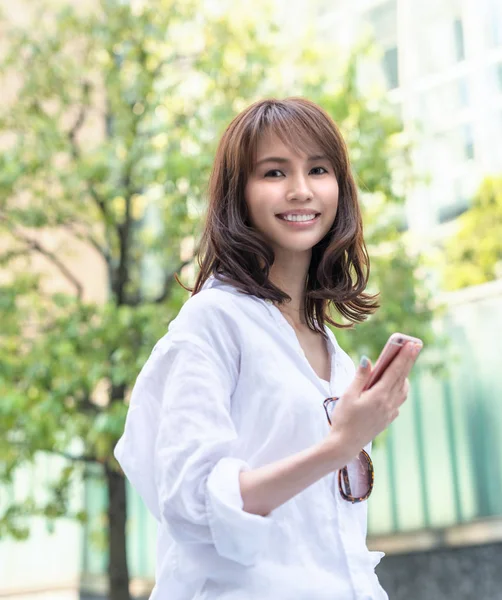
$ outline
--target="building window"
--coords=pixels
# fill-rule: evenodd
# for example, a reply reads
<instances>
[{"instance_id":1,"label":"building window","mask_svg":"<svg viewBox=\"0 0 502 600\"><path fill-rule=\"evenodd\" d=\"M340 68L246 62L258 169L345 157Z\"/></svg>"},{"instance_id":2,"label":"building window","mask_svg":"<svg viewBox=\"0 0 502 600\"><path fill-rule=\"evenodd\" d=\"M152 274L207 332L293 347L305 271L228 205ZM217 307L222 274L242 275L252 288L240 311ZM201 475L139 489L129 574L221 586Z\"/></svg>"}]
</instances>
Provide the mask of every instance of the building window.
<instances>
[{"instance_id":1,"label":"building window","mask_svg":"<svg viewBox=\"0 0 502 600\"><path fill-rule=\"evenodd\" d=\"M502 3L498 0L486 0L487 2L486 23L488 35L487 37L488 45L492 47L502 46Z\"/></svg>"},{"instance_id":2,"label":"building window","mask_svg":"<svg viewBox=\"0 0 502 600\"><path fill-rule=\"evenodd\" d=\"M469 87L467 78L463 76L454 80L431 88L421 94L420 99L420 107L421 117L431 128L436 129L444 127L445 115L451 117L465 108L469 106Z\"/></svg>"},{"instance_id":3,"label":"building window","mask_svg":"<svg viewBox=\"0 0 502 600\"><path fill-rule=\"evenodd\" d=\"M490 149L490 151L485 158L485 171L500 172L502 163L502 110L498 107L494 107L486 115L485 147Z\"/></svg>"},{"instance_id":4,"label":"building window","mask_svg":"<svg viewBox=\"0 0 502 600\"><path fill-rule=\"evenodd\" d=\"M465 124L463 127L464 149L464 155L465 159L470 160L474 158L474 144L472 128L470 124Z\"/></svg>"},{"instance_id":5,"label":"building window","mask_svg":"<svg viewBox=\"0 0 502 600\"><path fill-rule=\"evenodd\" d=\"M502 91L502 62L498 62L492 66L491 78L493 82L493 90L496 94L500 94Z\"/></svg>"},{"instance_id":6,"label":"building window","mask_svg":"<svg viewBox=\"0 0 502 600\"><path fill-rule=\"evenodd\" d=\"M499 60L487 66L485 73L485 82L486 90L485 94L486 98L486 103L495 106L500 105L502 90L502 61Z\"/></svg>"},{"instance_id":7,"label":"building window","mask_svg":"<svg viewBox=\"0 0 502 600\"><path fill-rule=\"evenodd\" d=\"M437 134L432 137L425 146L424 166L431 178L431 191L435 199L437 220L442 223L453 219L466 210L477 185L475 164L471 161L475 155L475 149L472 123L464 123L455 127Z\"/></svg>"},{"instance_id":8,"label":"building window","mask_svg":"<svg viewBox=\"0 0 502 600\"><path fill-rule=\"evenodd\" d=\"M390 90L399 87L398 68L398 50L395 46L384 51L383 64L383 68L386 79L387 86Z\"/></svg>"},{"instance_id":9,"label":"building window","mask_svg":"<svg viewBox=\"0 0 502 600\"><path fill-rule=\"evenodd\" d=\"M462 16L462 3L458 0L451 0L447 2L433 2L429 3L417 2L411 2L414 22L413 30L415 39L415 47L423 50L417 54L419 75L428 75L447 69L466 58L466 46L465 41L466 33Z\"/></svg>"},{"instance_id":10,"label":"building window","mask_svg":"<svg viewBox=\"0 0 502 600\"><path fill-rule=\"evenodd\" d=\"M473 191L472 188L472 183L469 179L468 174L461 174L453 177L447 184L452 187L452 193L449 199L440 203L437 213L438 222L442 223L453 220L470 208Z\"/></svg>"},{"instance_id":11,"label":"building window","mask_svg":"<svg viewBox=\"0 0 502 600\"><path fill-rule=\"evenodd\" d=\"M470 204L468 200L463 197L459 197L455 203L439 207L438 212L438 220L441 224L452 220L456 218L465 212L469 208Z\"/></svg>"},{"instance_id":12,"label":"building window","mask_svg":"<svg viewBox=\"0 0 502 600\"><path fill-rule=\"evenodd\" d=\"M442 168L445 172L455 168L473 159L475 155L475 146L472 125L469 123L464 123L446 131L439 133L434 136L434 144L438 154L435 160L440 160L443 164Z\"/></svg>"},{"instance_id":13,"label":"building window","mask_svg":"<svg viewBox=\"0 0 502 600\"><path fill-rule=\"evenodd\" d=\"M381 68L383 72L388 89L393 89L399 87L398 60L397 33L397 19L396 0L390 0L370 10L367 14L369 22L372 28L375 40L378 46L382 47L383 53Z\"/></svg>"},{"instance_id":14,"label":"building window","mask_svg":"<svg viewBox=\"0 0 502 600\"><path fill-rule=\"evenodd\" d=\"M454 43L456 61L459 62L465 59L464 37L463 24L461 18L457 18L453 20Z\"/></svg>"},{"instance_id":15,"label":"building window","mask_svg":"<svg viewBox=\"0 0 502 600\"><path fill-rule=\"evenodd\" d=\"M457 91L458 95L459 107L464 108L469 106L469 89L466 77L460 77L457 81Z\"/></svg>"}]
</instances>

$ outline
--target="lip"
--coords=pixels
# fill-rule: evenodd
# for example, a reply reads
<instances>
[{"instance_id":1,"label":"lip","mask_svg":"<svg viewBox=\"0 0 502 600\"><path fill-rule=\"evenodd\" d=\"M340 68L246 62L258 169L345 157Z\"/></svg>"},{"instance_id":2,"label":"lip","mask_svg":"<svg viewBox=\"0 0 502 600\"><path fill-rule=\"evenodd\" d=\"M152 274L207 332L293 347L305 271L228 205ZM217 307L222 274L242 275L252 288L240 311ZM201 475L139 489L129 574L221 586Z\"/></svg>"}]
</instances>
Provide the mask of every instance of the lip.
<instances>
[{"instance_id":1,"label":"lip","mask_svg":"<svg viewBox=\"0 0 502 600\"><path fill-rule=\"evenodd\" d=\"M279 213L276 214L276 216L281 217L281 216L296 215L315 214L317 217L320 213L318 211L311 209L295 209L297 210L292 210L286 211Z\"/></svg>"}]
</instances>

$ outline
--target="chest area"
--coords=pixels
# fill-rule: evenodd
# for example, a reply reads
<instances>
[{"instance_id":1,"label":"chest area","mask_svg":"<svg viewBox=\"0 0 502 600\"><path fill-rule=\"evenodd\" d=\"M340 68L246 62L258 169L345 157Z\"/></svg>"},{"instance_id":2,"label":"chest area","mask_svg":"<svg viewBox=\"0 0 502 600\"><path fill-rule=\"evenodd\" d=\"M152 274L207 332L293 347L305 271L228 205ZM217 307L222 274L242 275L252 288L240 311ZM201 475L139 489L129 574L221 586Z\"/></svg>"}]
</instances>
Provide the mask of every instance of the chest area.
<instances>
[{"instance_id":1,"label":"chest area","mask_svg":"<svg viewBox=\"0 0 502 600\"><path fill-rule=\"evenodd\" d=\"M344 374L337 367L339 360L339 354L332 351L332 344L319 333L298 331L287 323L271 321L262 327L257 326L247 331L242 348L238 382L234 391L232 406L232 417L242 440L246 439L251 425L253 439L248 442L254 445L257 435L262 436L271 443L272 438L279 444L284 440L301 450L326 434L328 426L323 405L324 398L335 393L344 383L344 377L337 377L337 373ZM330 385L322 383L319 379L331 381ZM276 456L282 456L280 447Z\"/></svg>"},{"instance_id":2,"label":"chest area","mask_svg":"<svg viewBox=\"0 0 502 600\"><path fill-rule=\"evenodd\" d=\"M304 354L306 359L315 373L322 379L329 381L331 373L331 361L329 352L327 342L322 335L310 330L304 331L300 331L296 330L295 332L300 346Z\"/></svg>"},{"instance_id":3,"label":"chest area","mask_svg":"<svg viewBox=\"0 0 502 600\"><path fill-rule=\"evenodd\" d=\"M298 399L301 405L320 395L324 399L327 393L326 386L319 379L330 382L333 377L332 368L336 371L334 363L337 357L331 353L331 345L322 335L312 331L299 331L288 324L279 326L258 329L247 335L240 364L238 388L246 389L248 393L251 388L257 396L264 395L270 407L273 403L273 397L282 398L290 407Z\"/></svg>"}]
</instances>

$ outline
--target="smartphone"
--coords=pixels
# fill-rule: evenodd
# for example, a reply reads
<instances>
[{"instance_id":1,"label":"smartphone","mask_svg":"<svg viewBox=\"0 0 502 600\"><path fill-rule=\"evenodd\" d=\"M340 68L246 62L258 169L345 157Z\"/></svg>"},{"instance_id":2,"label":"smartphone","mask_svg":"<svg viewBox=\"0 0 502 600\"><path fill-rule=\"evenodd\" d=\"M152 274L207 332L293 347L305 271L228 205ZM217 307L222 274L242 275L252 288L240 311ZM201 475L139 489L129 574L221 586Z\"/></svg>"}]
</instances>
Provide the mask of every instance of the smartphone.
<instances>
[{"instance_id":1,"label":"smartphone","mask_svg":"<svg viewBox=\"0 0 502 600\"><path fill-rule=\"evenodd\" d=\"M369 381L363 390L366 390L370 388L378 382L387 368L405 344L409 342L418 343L423 345L423 341L418 338L399 333L393 333L389 338L382 351L374 367Z\"/></svg>"}]
</instances>

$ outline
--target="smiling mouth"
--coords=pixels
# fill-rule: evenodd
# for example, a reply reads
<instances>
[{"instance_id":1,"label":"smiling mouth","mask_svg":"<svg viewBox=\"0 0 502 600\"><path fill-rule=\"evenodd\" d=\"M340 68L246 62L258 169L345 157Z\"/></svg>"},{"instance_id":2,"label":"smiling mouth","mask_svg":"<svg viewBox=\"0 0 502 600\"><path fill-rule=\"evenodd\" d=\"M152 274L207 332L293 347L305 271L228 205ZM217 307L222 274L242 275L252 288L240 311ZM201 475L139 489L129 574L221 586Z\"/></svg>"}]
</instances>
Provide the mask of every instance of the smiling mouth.
<instances>
[{"instance_id":1,"label":"smiling mouth","mask_svg":"<svg viewBox=\"0 0 502 600\"><path fill-rule=\"evenodd\" d=\"M310 213L312 214L290 215L283 215L279 214L275 216L284 221L292 223L309 223L315 221L320 215L320 213Z\"/></svg>"}]
</instances>

